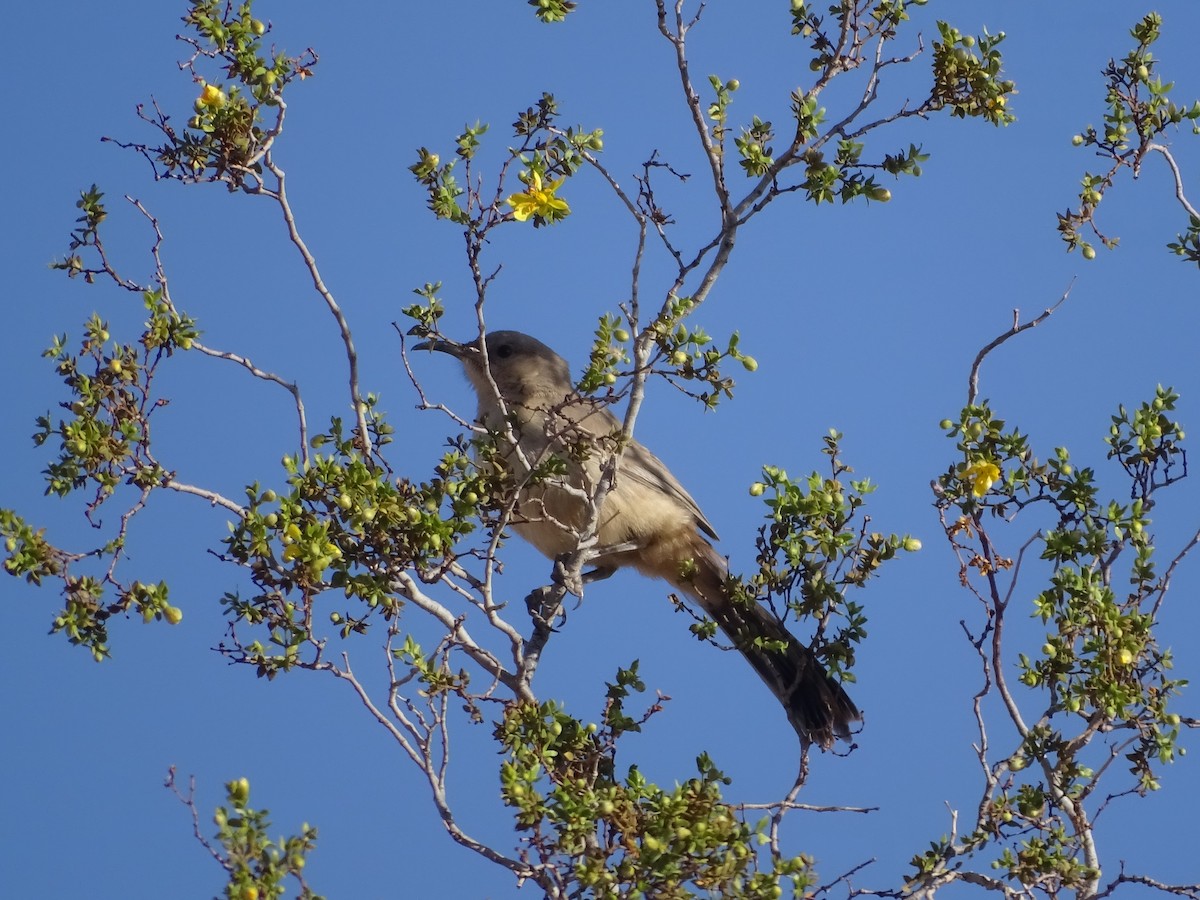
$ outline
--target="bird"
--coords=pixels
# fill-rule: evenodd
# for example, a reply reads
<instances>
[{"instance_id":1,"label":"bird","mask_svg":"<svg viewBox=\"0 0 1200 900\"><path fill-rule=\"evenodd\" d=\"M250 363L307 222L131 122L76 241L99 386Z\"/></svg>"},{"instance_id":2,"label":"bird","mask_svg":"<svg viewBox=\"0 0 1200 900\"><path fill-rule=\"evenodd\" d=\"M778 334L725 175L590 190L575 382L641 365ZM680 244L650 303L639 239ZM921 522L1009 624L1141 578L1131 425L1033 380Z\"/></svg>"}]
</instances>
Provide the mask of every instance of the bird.
<instances>
[{"instance_id":1,"label":"bird","mask_svg":"<svg viewBox=\"0 0 1200 900\"><path fill-rule=\"evenodd\" d=\"M511 529L551 560L578 549L581 531L586 527L603 465L615 453L622 452L613 482L599 509L593 565L587 580L604 578L625 566L665 582L693 599L730 640L780 702L803 747L814 744L827 751L839 739L850 741L852 724L861 720L861 714L840 683L828 674L812 649L793 636L771 610L759 602L733 599L728 589L728 561L712 546L718 534L690 494L660 459L635 439L622 441L622 425L602 399L580 395L574 388L568 363L547 345L520 331L498 330L465 344L432 337L414 348L442 352L458 359L478 397L478 422L496 437L498 464L508 469L517 495Z\"/></svg>"}]
</instances>

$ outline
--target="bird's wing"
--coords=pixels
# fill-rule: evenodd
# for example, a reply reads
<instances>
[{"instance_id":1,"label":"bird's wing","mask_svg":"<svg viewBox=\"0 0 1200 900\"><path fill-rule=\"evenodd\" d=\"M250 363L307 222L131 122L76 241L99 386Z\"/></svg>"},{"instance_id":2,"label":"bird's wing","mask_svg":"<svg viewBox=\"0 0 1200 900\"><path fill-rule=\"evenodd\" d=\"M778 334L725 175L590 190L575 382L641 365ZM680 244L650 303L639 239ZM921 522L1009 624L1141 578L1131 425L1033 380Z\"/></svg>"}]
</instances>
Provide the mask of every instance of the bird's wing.
<instances>
[{"instance_id":1,"label":"bird's wing","mask_svg":"<svg viewBox=\"0 0 1200 900\"><path fill-rule=\"evenodd\" d=\"M617 476L619 478L627 477L648 487L670 495L683 503L692 515L699 530L715 540L720 540L714 528L706 518L694 499L671 472L666 465L645 447L635 440L626 449L621 461Z\"/></svg>"},{"instance_id":2,"label":"bird's wing","mask_svg":"<svg viewBox=\"0 0 1200 900\"><path fill-rule=\"evenodd\" d=\"M663 462L638 441L633 440L625 450L618 470L617 479L628 478L650 489L662 492L676 499L683 504L693 517L697 528L703 533L715 540L720 540L715 529L705 516L694 499ZM567 412L575 421L577 426L595 435L614 434L622 427L619 419L605 407L585 407L568 408Z\"/></svg>"}]
</instances>

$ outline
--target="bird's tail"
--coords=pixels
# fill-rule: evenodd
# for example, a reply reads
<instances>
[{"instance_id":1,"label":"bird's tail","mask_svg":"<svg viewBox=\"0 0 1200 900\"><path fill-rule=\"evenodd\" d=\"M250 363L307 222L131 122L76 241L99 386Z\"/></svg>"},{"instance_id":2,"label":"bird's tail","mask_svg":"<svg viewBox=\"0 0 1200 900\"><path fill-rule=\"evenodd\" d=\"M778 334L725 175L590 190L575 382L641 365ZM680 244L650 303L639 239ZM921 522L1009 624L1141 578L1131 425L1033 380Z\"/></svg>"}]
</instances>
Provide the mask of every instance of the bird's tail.
<instances>
[{"instance_id":1,"label":"bird's tail","mask_svg":"<svg viewBox=\"0 0 1200 900\"><path fill-rule=\"evenodd\" d=\"M713 547L697 535L692 549L695 571L672 580L675 585L696 599L707 615L713 619L781 702L793 727L804 743L816 743L823 749L831 748L836 738L850 740L850 726L861 719L861 713L840 684L829 676L811 649L792 636L779 619L760 603L735 603L726 592L727 564Z\"/></svg>"}]
</instances>

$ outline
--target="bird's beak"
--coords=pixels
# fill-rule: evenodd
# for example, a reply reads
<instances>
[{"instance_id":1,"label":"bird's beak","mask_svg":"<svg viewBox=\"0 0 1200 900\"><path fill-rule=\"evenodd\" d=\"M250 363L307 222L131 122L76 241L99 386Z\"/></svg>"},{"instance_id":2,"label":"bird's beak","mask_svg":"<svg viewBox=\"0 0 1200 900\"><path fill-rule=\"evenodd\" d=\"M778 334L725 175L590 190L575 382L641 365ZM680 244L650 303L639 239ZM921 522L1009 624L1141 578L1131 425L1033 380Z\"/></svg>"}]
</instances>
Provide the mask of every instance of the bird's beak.
<instances>
[{"instance_id":1,"label":"bird's beak","mask_svg":"<svg viewBox=\"0 0 1200 900\"><path fill-rule=\"evenodd\" d=\"M468 346L459 344L438 338L433 338L421 342L413 346L414 351L426 350L442 352L461 359L472 349Z\"/></svg>"}]
</instances>

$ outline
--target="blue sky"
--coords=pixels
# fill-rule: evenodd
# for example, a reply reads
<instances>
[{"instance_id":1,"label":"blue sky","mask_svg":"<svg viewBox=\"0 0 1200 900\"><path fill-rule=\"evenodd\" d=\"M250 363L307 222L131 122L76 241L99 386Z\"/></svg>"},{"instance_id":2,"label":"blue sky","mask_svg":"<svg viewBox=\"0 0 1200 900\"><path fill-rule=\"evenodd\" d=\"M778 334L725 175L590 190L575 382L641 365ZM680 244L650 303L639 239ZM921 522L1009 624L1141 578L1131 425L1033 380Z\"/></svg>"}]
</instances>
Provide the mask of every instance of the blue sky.
<instances>
[{"instance_id":1,"label":"blue sky","mask_svg":"<svg viewBox=\"0 0 1200 900\"><path fill-rule=\"evenodd\" d=\"M1129 28L1148 8L1120 3L930 3L915 23L929 45L938 16L967 31L1003 30L1018 123L1006 129L941 117L885 131L874 145L881 153L919 142L930 155L922 177L891 184L891 203L817 208L786 197L742 232L733 260L697 321L716 336L736 329L761 366L716 413L706 413L662 384L651 389L637 434L677 472L721 534L734 566L749 567L763 508L746 493L764 463L798 474L821 466L820 437L832 426L844 432L845 459L880 486L870 506L877 528L920 536L926 549L897 562L861 596L871 620L852 693L868 718L854 755L816 758L804 801L881 807L870 816L796 816L789 841L816 857L826 879L873 857L858 885L894 886L908 859L949 829L948 807L969 811L979 794L969 702L978 669L957 623L976 614L939 530L928 485L955 457L936 424L962 406L970 360L1013 316L1040 312L1074 282L1071 298L1049 322L992 355L984 369L981 393L1045 455L1064 444L1116 489L1101 443L1117 403L1136 404L1167 383L1184 395L1178 418L1195 431L1199 398L1197 274L1163 249L1185 223L1160 160L1104 200L1103 223L1122 243L1090 264L1065 252L1053 228L1092 159L1069 138L1102 115L1102 64L1130 49ZM196 776L202 811L221 801L223 781L245 775L281 833L311 820L322 834L308 871L315 889L333 897L427 896L508 897L519 894L506 874L457 847L440 831L423 783L341 684L299 672L267 684L213 652L225 629L217 599L241 577L206 553L224 537L226 514L184 497L160 497L139 521L126 574L167 583L186 617L180 627L114 623L114 658L103 665L46 633L58 598L4 578L3 749L7 781L0 825L0 895L123 898L216 895L222 873L191 838L189 816L160 785L169 765ZM433 220L406 168L422 144L448 157L464 122L491 122L480 163L501 161L515 114L551 90L567 122L605 129L605 165L627 184L653 150L695 178L664 193L685 240L707 235L715 218L667 44L656 33L651 2L586 0L565 26L542 27L521 2L338 7L309 1L260 6L282 48L319 50L318 76L292 89L287 133L278 148L301 229L355 330L366 389L380 393L397 433L392 465L422 478L454 426L436 414L417 414L390 324L421 283L443 281L448 333L469 334L469 281L456 228ZM67 547L96 543L75 502L44 499L38 474L49 459L29 441L36 418L63 398L41 349L98 309L128 341L143 316L138 298L65 280L45 264L65 251L79 190L96 181L109 197L108 246L136 278L148 277L150 232L119 197L137 196L161 219L175 300L198 320L208 342L299 380L314 425L344 411L344 358L272 206L219 189L153 183L146 162L98 138L149 139L133 108L151 97L185 117L196 90L177 69L180 4L58 3L9 11L10 46L0 66L8 86L4 261L8 297L1 358L7 390L0 497ZM542 693L599 713L605 677L637 657L647 684L673 697L656 728L630 742L621 759L666 782L689 775L702 748L734 779L731 798L760 801L779 796L795 774L795 739L773 699L741 661L696 644L658 585L624 573L593 588L553 642L540 674ZM585 175L564 188L574 215L554 229L504 228L488 251L490 266L503 264L489 307L489 323L533 332L581 368L597 317L627 297L635 232L599 179ZM173 400L158 424L159 457L185 479L237 497L247 482L283 480L278 458L296 447L285 396L229 367L183 353L159 386ZM730 118L787 120L788 92L809 79L803 47L789 36L786 2L710 3L691 44L692 73L741 80ZM1161 794L1116 805L1101 823L1100 842L1112 874L1119 858L1164 881L1194 879L1194 758L1165 769ZM509 829L496 801L496 758L482 732L465 740L451 794L470 830L505 843ZM1200 7L1178 0L1161 4L1166 32L1155 53L1185 102L1200 96ZM1173 584L1160 631L1182 678L1200 679L1196 559ZM1164 560L1196 533L1200 487L1193 478L1167 493L1154 521ZM414 364L431 396L471 415L467 384L447 359L419 357ZM546 578L547 563L516 544L503 581L515 600ZM919 94L926 58L882 88L882 107ZM1184 131L1174 140L1180 161L1200 195L1198 142ZM650 259L642 290L659 297L669 269ZM380 664L371 639L352 649L364 670ZM1015 549L1037 525L1023 523L1006 536Z\"/></svg>"}]
</instances>

